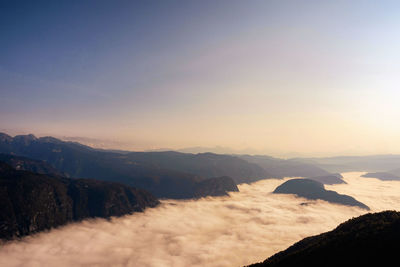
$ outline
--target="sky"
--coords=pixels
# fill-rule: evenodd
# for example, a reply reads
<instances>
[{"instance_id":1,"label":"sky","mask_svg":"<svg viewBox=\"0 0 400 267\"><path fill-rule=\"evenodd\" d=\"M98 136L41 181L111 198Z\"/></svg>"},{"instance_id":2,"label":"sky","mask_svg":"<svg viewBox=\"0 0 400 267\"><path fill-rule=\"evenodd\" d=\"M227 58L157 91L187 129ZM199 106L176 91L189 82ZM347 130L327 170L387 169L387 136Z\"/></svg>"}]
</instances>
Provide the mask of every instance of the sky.
<instances>
[{"instance_id":1,"label":"sky","mask_svg":"<svg viewBox=\"0 0 400 267\"><path fill-rule=\"evenodd\" d=\"M344 221L370 212L359 208L333 204L320 200L312 201L292 195L270 193L284 181L278 179L269 179L250 184L239 184L240 192L232 192L227 197L209 197L196 200L162 200L162 204L155 208L147 209L143 212L112 219L93 219L71 224L0 245L0 266L20 266L139 266L148 267L169 266L183 267L188 266L212 266L219 267L243 266L262 261L276 253L287 248L303 238L331 230ZM369 206L372 212L400 209L400 181L381 181L377 179L360 177L363 173L343 173L346 184L326 186L330 190L349 195Z\"/></svg>"},{"instance_id":2,"label":"sky","mask_svg":"<svg viewBox=\"0 0 400 267\"><path fill-rule=\"evenodd\" d=\"M188 147L225 147L233 151L251 151L258 154L319 156L400 153L400 104L400 49L400 3L396 1L194 1L4 1L0 1L0 130L12 135L31 133L39 136L50 135L78 140L96 140L97 144L110 148L141 150L164 148L176 149Z\"/></svg>"}]
</instances>

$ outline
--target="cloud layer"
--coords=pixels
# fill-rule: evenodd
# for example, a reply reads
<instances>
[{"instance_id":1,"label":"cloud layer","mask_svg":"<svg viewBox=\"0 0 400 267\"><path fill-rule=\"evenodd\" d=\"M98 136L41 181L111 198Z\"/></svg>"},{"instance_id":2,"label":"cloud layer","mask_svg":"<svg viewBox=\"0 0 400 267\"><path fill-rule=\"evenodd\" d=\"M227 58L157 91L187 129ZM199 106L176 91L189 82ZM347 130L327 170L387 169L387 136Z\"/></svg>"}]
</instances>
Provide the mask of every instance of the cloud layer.
<instances>
[{"instance_id":1,"label":"cloud layer","mask_svg":"<svg viewBox=\"0 0 400 267\"><path fill-rule=\"evenodd\" d=\"M322 201L309 201L289 195L275 195L271 193L283 180L264 180L250 185L240 185L240 193L232 193L230 197L208 198L190 201L165 200L159 207L135 214L109 220L98 219L88 220L5 244L0 249L0 266L156 266L240 266L260 261L305 237L330 230L343 221L366 212L356 207L348 207L332 204ZM388 181L360 177L361 173L345 173L344 178L348 184L330 186L326 188L350 195L372 208L372 212L389 209L400 209L400 182Z\"/></svg>"}]
</instances>

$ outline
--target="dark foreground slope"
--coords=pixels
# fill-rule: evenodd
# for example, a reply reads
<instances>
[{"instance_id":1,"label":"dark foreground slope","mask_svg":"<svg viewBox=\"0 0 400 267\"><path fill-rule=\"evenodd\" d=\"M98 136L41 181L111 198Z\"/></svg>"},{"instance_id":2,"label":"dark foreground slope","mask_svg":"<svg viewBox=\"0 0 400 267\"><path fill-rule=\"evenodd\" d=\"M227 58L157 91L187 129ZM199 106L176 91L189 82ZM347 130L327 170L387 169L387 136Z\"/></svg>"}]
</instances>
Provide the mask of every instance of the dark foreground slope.
<instances>
[{"instance_id":1,"label":"dark foreground slope","mask_svg":"<svg viewBox=\"0 0 400 267\"><path fill-rule=\"evenodd\" d=\"M90 217L102 217L119 216L143 210L147 207L155 207L159 202L150 193L117 183L106 182L84 179L73 179L57 176L38 174L27 171L16 170L7 164L0 161L0 238L5 239L19 237L75 221L81 220Z\"/></svg>"},{"instance_id":2,"label":"dark foreground slope","mask_svg":"<svg viewBox=\"0 0 400 267\"><path fill-rule=\"evenodd\" d=\"M119 153L98 150L76 143L66 142L50 137L37 138L32 135L23 135L13 137L0 133L0 152L44 161L63 173L71 177L84 178L90 178L100 180L119 182L127 185L145 189L158 197L169 198L192 198L194 189L199 182L211 177L231 176L237 182L251 182L268 176L264 170L255 164L249 163L244 160L231 156L212 154L208 153L196 155L173 152Z\"/></svg>"},{"instance_id":3,"label":"dark foreground slope","mask_svg":"<svg viewBox=\"0 0 400 267\"><path fill-rule=\"evenodd\" d=\"M268 266L272 267L276 266L300 266L317 267L324 266L328 267L347 266L398 266L398 253L400 241L400 213L393 211L386 211L384 212L364 215L346 222L340 225L332 231L315 236L306 238L290 247L286 250L278 253L269 258L265 261L251 266L255 267Z\"/></svg>"},{"instance_id":4,"label":"dark foreground slope","mask_svg":"<svg viewBox=\"0 0 400 267\"><path fill-rule=\"evenodd\" d=\"M292 194L312 200L321 199L333 203L345 205L350 206L357 206L364 209L369 209L369 207L350 196L346 195L338 194L337 192L325 189L323 184L319 182L313 180L307 179L292 179L285 182L276 188L273 193L284 194Z\"/></svg>"}]
</instances>

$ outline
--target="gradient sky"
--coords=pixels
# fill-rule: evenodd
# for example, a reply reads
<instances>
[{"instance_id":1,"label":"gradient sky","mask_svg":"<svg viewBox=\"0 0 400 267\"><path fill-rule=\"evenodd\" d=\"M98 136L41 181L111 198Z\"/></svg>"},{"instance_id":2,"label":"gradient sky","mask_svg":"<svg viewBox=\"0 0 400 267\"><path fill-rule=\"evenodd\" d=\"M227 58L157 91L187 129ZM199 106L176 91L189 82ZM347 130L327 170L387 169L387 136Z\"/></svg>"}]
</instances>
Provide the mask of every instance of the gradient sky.
<instances>
[{"instance_id":1,"label":"gradient sky","mask_svg":"<svg viewBox=\"0 0 400 267\"><path fill-rule=\"evenodd\" d=\"M4 1L0 1L0 130L10 134L33 133L37 135L72 136L95 138L126 149L178 148L196 146L222 146L240 150L246 149L274 155L319 155L400 153L400 1L390 1L138 1Z\"/></svg>"}]
</instances>

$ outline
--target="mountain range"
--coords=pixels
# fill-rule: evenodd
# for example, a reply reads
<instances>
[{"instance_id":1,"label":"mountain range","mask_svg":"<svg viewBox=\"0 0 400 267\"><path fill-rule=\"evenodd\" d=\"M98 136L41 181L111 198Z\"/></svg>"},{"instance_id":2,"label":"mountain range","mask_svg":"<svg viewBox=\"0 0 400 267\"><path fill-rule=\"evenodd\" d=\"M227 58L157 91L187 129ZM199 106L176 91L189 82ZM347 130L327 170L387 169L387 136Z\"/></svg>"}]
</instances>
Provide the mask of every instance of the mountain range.
<instances>
[{"instance_id":1,"label":"mountain range","mask_svg":"<svg viewBox=\"0 0 400 267\"><path fill-rule=\"evenodd\" d=\"M380 172L389 170L393 170L394 174L400 175L400 155L390 155L382 155L360 156L342 156L336 157L314 158L300 158L292 159L300 162L312 164L324 169L330 172L337 173L355 171Z\"/></svg>"},{"instance_id":2,"label":"mountain range","mask_svg":"<svg viewBox=\"0 0 400 267\"><path fill-rule=\"evenodd\" d=\"M258 166L237 158L221 155L198 155L169 152L154 153L150 152L121 154L116 152L102 151L73 142L66 142L50 137L37 138L32 135L15 136L14 138L4 134L0 134L0 153L38 160L46 163L66 176L80 178L87 178L99 180L117 182L138 188L146 189L156 196L163 198L191 198L199 196L197 186L204 187L204 183L200 185L197 184L209 178L217 179L221 176L225 177L219 184L223 185L228 179L224 176L233 175L237 181L248 176L248 181L253 181L258 177L266 176L264 170ZM231 187L232 182L228 182L227 188Z\"/></svg>"},{"instance_id":3,"label":"mountain range","mask_svg":"<svg viewBox=\"0 0 400 267\"><path fill-rule=\"evenodd\" d=\"M277 159L265 156L244 156L222 155L210 153L191 154L171 151L159 152L135 152L99 150L74 142L67 142L51 137L45 137L37 138L33 135L20 135L13 137L0 132L0 153L28 158L43 161L59 172L68 177L85 178L123 183L130 186L147 190L156 196L162 198L170 198L181 199L197 197L199 191L198 186L203 187L202 192L210 192L204 189L204 183L199 183L211 178L215 181L221 177L226 177L218 182L220 190L226 184L226 190L220 194L225 194L232 188L230 178L236 184L253 182L261 179L272 178L282 178L286 176L299 177L310 177L331 175L330 173L311 164L290 160Z\"/></svg>"}]
</instances>

